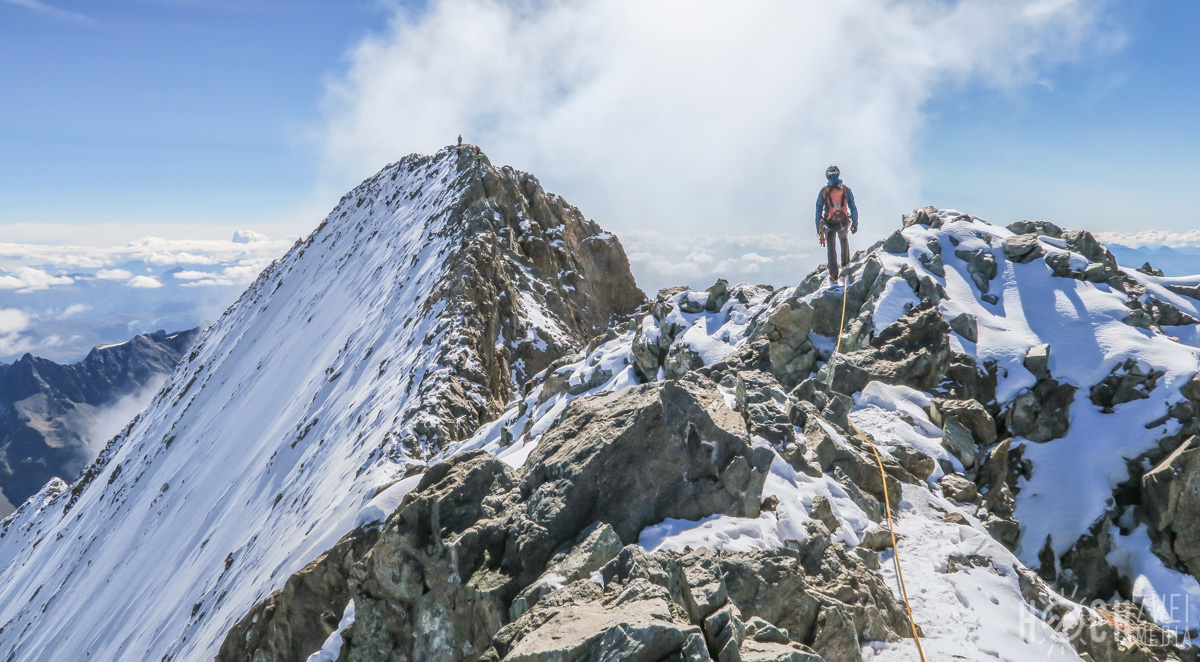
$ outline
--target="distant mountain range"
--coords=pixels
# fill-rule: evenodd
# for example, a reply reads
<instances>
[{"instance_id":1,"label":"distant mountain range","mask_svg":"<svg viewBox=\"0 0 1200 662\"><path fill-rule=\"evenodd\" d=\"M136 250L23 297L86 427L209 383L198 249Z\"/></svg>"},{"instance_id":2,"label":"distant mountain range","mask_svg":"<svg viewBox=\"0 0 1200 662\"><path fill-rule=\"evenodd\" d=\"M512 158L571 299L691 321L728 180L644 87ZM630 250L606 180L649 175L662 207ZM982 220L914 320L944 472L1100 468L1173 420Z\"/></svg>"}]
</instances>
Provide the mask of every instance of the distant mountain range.
<instances>
[{"instance_id":1,"label":"distant mountain range","mask_svg":"<svg viewBox=\"0 0 1200 662\"><path fill-rule=\"evenodd\" d=\"M1148 261L1154 268L1162 270L1165 276L1185 276L1200 273L1200 247L1186 246L1174 248L1166 246L1150 247L1133 247L1110 243L1106 245L1122 265L1137 267Z\"/></svg>"},{"instance_id":2,"label":"distant mountain range","mask_svg":"<svg viewBox=\"0 0 1200 662\"><path fill-rule=\"evenodd\" d=\"M0 364L0 517L5 516L54 477L72 479L98 455L104 444L144 406L198 335L199 328L172 334L161 331L139 336L123 343L96 347L81 361L67 366L27 354L13 364Z\"/></svg>"}]
</instances>

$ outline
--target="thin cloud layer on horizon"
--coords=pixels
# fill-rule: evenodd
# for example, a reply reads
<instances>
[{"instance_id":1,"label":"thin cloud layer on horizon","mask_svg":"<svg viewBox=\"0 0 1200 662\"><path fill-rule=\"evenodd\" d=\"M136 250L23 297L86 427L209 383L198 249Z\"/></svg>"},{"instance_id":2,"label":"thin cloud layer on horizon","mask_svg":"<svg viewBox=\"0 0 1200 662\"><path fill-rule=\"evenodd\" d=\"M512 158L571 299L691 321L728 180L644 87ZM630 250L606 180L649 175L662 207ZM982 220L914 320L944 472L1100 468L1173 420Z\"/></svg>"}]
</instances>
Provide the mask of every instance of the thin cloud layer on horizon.
<instances>
[{"instance_id":1,"label":"thin cloud layer on horizon","mask_svg":"<svg viewBox=\"0 0 1200 662\"><path fill-rule=\"evenodd\" d=\"M26 352L63 363L79 360L95 345L124 341L135 335L160 330L181 331L212 321L243 292L265 267L293 246L292 238L273 240L254 231L237 231L231 240L145 238L118 247L0 243L0 361L14 361Z\"/></svg>"},{"instance_id":2,"label":"thin cloud layer on horizon","mask_svg":"<svg viewBox=\"0 0 1200 662\"><path fill-rule=\"evenodd\" d=\"M708 0L687 5L606 0L526 4L492 0L432 0L423 11L398 8L385 32L365 38L351 52L347 72L331 81L325 101L327 124L320 129L328 187L335 188L355 182L406 153L434 151L459 135L482 146L494 163L507 163L540 176L542 182L614 232L652 230L667 235L792 234L809 239L816 194L825 166L836 162L858 194L864 226L890 226L901 212L923 204L913 142L940 94L959 85L980 84L1005 91L1042 83L1054 67L1120 41L1102 21L1104 4L1063 0L1008 0L988 3L862 0L818 4L777 1L734 5Z\"/></svg>"}]
</instances>

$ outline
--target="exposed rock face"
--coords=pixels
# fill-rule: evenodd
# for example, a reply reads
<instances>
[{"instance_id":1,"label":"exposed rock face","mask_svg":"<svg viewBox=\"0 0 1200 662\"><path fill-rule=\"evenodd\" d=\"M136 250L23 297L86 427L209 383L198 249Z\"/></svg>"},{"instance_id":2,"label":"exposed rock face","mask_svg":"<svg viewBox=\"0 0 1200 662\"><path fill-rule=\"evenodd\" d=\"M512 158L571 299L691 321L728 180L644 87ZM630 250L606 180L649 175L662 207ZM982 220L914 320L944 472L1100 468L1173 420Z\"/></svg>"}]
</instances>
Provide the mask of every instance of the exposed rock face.
<instances>
[{"instance_id":1,"label":"exposed rock face","mask_svg":"<svg viewBox=\"0 0 1200 662\"><path fill-rule=\"evenodd\" d=\"M635 284L621 243L559 196L546 193L535 177L506 166L475 165L473 156L459 157L459 170L478 168L479 177L472 181L452 211L454 227L461 228L461 246L451 253L450 273L428 304L444 301L447 307L443 317L451 320L446 341L439 343L439 363L447 369L426 379L422 387L426 407L406 412L404 421L410 431L402 442L418 457L471 434L480 424L494 417L528 379L564 354L574 351L605 331L613 317L632 313L646 298ZM552 320L537 310L538 306L552 315Z\"/></svg>"},{"instance_id":2,"label":"exposed rock face","mask_svg":"<svg viewBox=\"0 0 1200 662\"><path fill-rule=\"evenodd\" d=\"M37 491L53 477L72 478L94 459L106 440L88 438L94 417L119 399L151 384L153 380L169 374L194 341L199 329L169 335L162 331L136 337L127 342L93 349L83 361L68 366L26 355L13 364L0 365L0 519L13 510L3 505L6 500L15 506Z\"/></svg>"},{"instance_id":3,"label":"exposed rock face","mask_svg":"<svg viewBox=\"0 0 1200 662\"><path fill-rule=\"evenodd\" d=\"M350 597L349 584L350 570L378 540L377 529L355 529L327 552L288 579L284 587L259 604L230 631L216 658L217 662L252 659L256 662L286 662L306 659L309 654L319 649L329 634L337 629L343 609Z\"/></svg>"},{"instance_id":4,"label":"exposed rock face","mask_svg":"<svg viewBox=\"0 0 1200 662\"><path fill-rule=\"evenodd\" d=\"M1074 399L1075 387L1050 378L1039 379L1032 389L1025 390L1014 400L1008 412L1006 422L1013 435L1023 437L1038 442L1045 442L1062 437L1070 427L1069 408Z\"/></svg>"},{"instance_id":5,"label":"exposed rock face","mask_svg":"<svg viewBox=\"0 0 1200 662\"><path fill-rule=\"evenodd\" d=\"M1172 566L1185 568L1193 577L1200 577L1200 438L1192 436L1156 467L1144 475L1142 481L1142 504L1150 526L1162 542L1154 550Z\"/></svg>"},{"instance_id":6,"label":"exposed rock face","mask_svg":"<svg viewBox=\"0 0 1200 662\"><path fill-rule=\"evenodd\" d=\"M911 311L871 340L869 348L834 357L823 370L824 380L837 391L848 394L861 390L871 380L907 386L925 391L933 390L943 381L949 369L951 355L948 335L951 328L936 308L921 308Z\"/></svg>"},{"instance_id":7,"label":"exposed rock face","mask_svg":"<svg viewBox=\"0 0 1200 662\"><path fill-rule=\"evenodd\" d=\"M741 418L727 409L712 385L692 378L582 399L568 409L558 427L544 438L520 474L485 453L469 453L431 469L388 523L374 548L354 567L352 585L358 620L345 635L349 660L386 659L394 654L420 659L449 650L458 651L456 659L473 659L483 654L510 614L510 607L520 594L519 613L540 605L537 591L523 593L550 565L577 577L604 557L618 541L634 542L643 527L669 518L700 519L716 512L749 517L758 516L762 486L772 453L748 446ZM581 537L593 550L572 550L555 562L554 551ZM646 594L633 602L643 602L649 621L655 596ZM695 630L685 622L676 641L682 645ZM631 471L610 471L612 466L631 467ZM606 525L597 534L594 522Z\"/></svg>"}]
</instances>

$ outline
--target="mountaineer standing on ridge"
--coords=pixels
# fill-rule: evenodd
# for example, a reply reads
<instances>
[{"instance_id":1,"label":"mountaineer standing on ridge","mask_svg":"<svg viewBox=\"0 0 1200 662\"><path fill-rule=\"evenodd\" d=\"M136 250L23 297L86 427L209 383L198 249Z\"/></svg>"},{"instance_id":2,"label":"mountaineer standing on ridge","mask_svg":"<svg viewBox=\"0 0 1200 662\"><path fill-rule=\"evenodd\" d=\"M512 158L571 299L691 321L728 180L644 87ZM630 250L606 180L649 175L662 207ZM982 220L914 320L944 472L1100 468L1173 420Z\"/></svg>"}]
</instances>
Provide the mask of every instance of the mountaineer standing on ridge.
<instances>
[{"instance_id":1,"label":"mountaineer standing on ridge","mask_svg":"<svg viewBox=\"0 0 1200 662\"><path fill-rule=\"evenodd\" d=\"M858 227L858 214L852 190L840 180L840 170L836 165L826 169L827 185L821 189L816 202L816 226L820 242L827 247L828 267L830 280L836 282L839 277L839 263L835 238L840 242L841 263L842 267L850 260L847 229L856 234Z\"/></svg>"}]
</instances>

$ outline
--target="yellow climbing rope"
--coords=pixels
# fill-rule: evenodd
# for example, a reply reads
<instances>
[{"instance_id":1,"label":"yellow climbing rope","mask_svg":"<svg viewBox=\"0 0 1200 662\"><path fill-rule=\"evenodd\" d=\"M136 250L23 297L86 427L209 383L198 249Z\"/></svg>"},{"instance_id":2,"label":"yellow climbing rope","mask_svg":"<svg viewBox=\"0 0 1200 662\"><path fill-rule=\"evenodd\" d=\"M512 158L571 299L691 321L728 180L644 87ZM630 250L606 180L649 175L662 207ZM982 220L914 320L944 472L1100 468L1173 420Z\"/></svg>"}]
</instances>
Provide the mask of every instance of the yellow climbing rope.
<instances>
[{"instance_id":1,"label":"yellow climbing rope","mask_svg":"<svg viewBox=\"0 0 1200 662\"><path fill-rule=\"evenodd\" d=\"M873 452L880 472L885 502L885 509L893 551L893 559L912 634L917 647L921 662L925 662L925 658L907 594L900 563L898 549L891 512L890 500L887 487L887 478L881 457L874 443L857 428L851 420L847 419L851 427L858 437L868 444ZM839 353L844 329L848 284L848 279L844 275L841 318L835 354Z\"/></svg>"}]
</instances>

